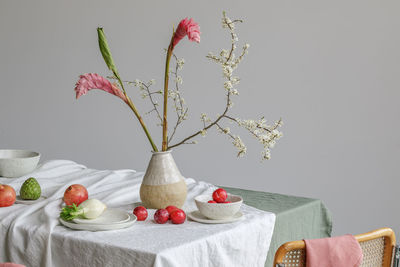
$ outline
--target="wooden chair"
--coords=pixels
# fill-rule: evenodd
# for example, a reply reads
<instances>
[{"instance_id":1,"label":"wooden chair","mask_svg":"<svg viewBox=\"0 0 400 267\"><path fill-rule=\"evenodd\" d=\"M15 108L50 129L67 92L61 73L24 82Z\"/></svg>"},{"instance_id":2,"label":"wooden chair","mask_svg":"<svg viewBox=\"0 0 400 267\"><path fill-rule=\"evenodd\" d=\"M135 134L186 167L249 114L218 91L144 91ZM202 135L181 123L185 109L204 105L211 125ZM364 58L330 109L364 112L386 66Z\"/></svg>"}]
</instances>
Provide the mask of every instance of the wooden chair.
<instances>
[{"instance_id":1,"label":"wooden chair","mask_svg":"<svg viewBox=\"0 0 400 267\"><path fill-rule=\"evenodd\" d=\"M395 235L392 229L388 228L382 228L363 234L355 235L355 237L359 242L363 252L363 261L360 267L390 267L392 262L392 255L395 244L396 244ZM306 263L305 256L306 258L305 242L302 240L298 241L288 242L280 246L276 252L274 260L274 267L306 267Z\"/></svg>"}]
</instances>

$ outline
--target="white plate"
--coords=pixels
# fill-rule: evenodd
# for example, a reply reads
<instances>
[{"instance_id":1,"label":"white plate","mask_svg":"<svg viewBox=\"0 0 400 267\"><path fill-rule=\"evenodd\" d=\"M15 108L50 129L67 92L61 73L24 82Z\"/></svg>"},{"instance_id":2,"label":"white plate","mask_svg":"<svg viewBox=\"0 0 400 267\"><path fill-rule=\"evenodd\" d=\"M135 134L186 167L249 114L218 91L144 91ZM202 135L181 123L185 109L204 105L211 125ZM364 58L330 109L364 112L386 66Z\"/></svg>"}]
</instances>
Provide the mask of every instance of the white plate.
<instances>
[{"instance_id":1,"label":"white plate","mask_svg":"<svg viewBox=\"0 0 400 267\"><path fill-rule=\"evenodd\" d=\"M60 218L60 223L65 226L69 228L77 230L98 231L104 231L121 229L126 228L131 226L135 223L137 219L135 215L131 214L129 214L129 219L127 222L115 224L107 224L103 225L101 224L78 224L70 221L66 221Z\"/></svg>"},{"instance_id":2,"label":"white plate","mask_svg":"<svg viewBox=\"0 0 400 267\"><path fill-rule=\"evenodd\" d=\"M199 223L214 224L218 224L229 223L241 220L245 217L244 216L240 211L236 213L233 217L224 219L217 219L219 220L210 219L201 214L198 210L194 211L193 211L188 214L188 217L194 221L201 222Z\"/></svg>"},{"instance_id":3,"label":"white plate","mask_svg":"<svg viewBox=\"0 0 400 267\"><path fill-rule=\"evenodd\" d=\"M118 209L111 208L107 208L98 218L94 219L93 219L76 218L72 221L78 224L113 224L122 223L126 222L130 220L130 216L129 215L126 211Z\"/></svg>"},{"instance_id":4,"label":"white plate","mask_svg":"<svg viewBox=\"0 0 400 267\"><path fill-rule=\"evenodd\" d=\"M22 199L19 195L16 198L16 199L15 203L18 204L24 204L29 205L34 204L43 200L46 199L46 198L42 196L40 197L38 198L40 199L34 200L26 200Z\"/></svg>"}]
</instances>

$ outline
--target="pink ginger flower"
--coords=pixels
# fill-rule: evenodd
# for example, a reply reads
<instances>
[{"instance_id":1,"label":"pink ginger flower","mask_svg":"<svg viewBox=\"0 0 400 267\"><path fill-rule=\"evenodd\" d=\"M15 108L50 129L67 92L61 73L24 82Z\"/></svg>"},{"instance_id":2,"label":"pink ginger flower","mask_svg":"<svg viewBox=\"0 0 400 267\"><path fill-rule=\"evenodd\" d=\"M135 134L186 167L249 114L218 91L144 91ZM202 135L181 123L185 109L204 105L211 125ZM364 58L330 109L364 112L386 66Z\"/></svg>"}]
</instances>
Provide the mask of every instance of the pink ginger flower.
<instances>
[{"instance_id":1,"label":"pink ginger flower","mask_svg":"<svg viewBox=\"0 0 400 267\"><path fill-rule=\"evenodd\" d=\"M95 89L99 89L105 91L118 97L128 104L128 101L126 97L118 87L105 78L95 73L86 73L88 74L80 75L80 78L76 84L75 90L76 94L76 99L77 99L81 96L86 94L89 90Z\"/></svg>"},{"instance_id":2,"label":"pink ginger flower","mask_svg":"<svg viewBox=\"0 0 400 267\"><path fill-rule=\"evenodd\" d=\"M192 41L199 43L200 41L200 26L195 22L194 22L192 18L190 20L186 18L182 20L181 20L175 33L173 39L173 46L174 48L177 43L187 35L189 40Z\"/></svg>"}]
</instances>

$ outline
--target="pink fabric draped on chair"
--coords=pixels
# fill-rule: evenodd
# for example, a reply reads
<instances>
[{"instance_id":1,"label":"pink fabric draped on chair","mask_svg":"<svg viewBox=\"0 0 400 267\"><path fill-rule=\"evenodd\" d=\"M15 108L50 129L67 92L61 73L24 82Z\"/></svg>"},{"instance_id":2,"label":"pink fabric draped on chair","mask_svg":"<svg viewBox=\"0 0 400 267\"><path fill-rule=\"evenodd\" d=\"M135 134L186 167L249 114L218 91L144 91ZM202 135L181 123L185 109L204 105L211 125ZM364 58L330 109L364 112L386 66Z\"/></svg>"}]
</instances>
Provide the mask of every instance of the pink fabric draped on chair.
<instances>
[{"instance_id":1,"label":"pink fabric draped on chair","mask_svg":"<svg viewBox=\"0 0 400 267\"><path fill-rule=\"evenodd\" d=\"M353 235L346 235L342 236L328 238L305 240L306 254L306 266L309 267L358 267L362 264L363 255L362 250L359 243Z\"/></svg>"},{"instance_id":2,"label":"pink fabric draped on chair","mask_svg":"<svg viewBox=\"0 0 400 267\"><path fill-rule=\"evenodd\" d=\"M27 267L24 265L12 263L0 263L0 267Z\"/></svg>"}]
</instances>

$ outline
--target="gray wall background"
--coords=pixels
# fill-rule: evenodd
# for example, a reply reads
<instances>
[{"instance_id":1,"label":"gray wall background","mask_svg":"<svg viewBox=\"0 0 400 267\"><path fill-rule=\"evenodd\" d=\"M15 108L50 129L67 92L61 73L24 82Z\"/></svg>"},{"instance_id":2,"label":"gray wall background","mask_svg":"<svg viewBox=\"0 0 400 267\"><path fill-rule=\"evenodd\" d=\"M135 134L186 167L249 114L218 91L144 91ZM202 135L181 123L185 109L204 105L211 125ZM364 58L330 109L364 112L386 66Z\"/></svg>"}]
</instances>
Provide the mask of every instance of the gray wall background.
<instances>
[{"instance_id":1,"label":"gray wall background","mask_svg":"<svg viewBox=\"0 0 400 267\"><path fill-rule=\"evenodd\" d=\"M212 114L223 112L224 98L220 69L205 58L206 53L229 46L229 37L219 24L223 9L233 18L243 18L246 22L237 28L240 40L251 44L249 55L236 72L242 79L239 89L241 94L235 101L234 114L247 118L255 118L264 114L269 121L282 117L284 121L284 136L273 150L271 161L260 163L260 146L245 131L240 134L248 146L248 155L241 159L235 157L236 151L227 138L212 131L195 146L182 146L173 152L183 175L215 184L317 198L321 198L333 213L335 234L358 233L384 226L391 226L400 234L400 214L398 209L400 134L399 118L400 82L400 2L383 0L291 1L38 1L1 0L0 5L0 147L33 149L41 152L44 159L70 159L92 168L105 169L131 168L144 171L150 156L150 147L133 115L118 99L99 91L93 91L76 102L73 89L79 74L89 72L109 75L98 50L96 27L103 26L108 37L116 63L124 79L157 79L157 86L162 87L164 60L163 48L167 47L173 25L186 16L193 17L201 25L202 39L200 44L183 41L174 52L187 60L183 72L185 97L190 106L190 119L177 135L182 138L201 126L199 118L201 112ZM128 89L142 113L150 109L148 103L141 100L136 88ZM145 118L156 140L160 140L161 131L150 118Z\"/></svg>"}]
</instances>

